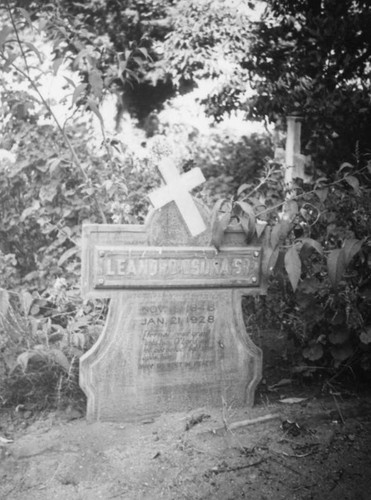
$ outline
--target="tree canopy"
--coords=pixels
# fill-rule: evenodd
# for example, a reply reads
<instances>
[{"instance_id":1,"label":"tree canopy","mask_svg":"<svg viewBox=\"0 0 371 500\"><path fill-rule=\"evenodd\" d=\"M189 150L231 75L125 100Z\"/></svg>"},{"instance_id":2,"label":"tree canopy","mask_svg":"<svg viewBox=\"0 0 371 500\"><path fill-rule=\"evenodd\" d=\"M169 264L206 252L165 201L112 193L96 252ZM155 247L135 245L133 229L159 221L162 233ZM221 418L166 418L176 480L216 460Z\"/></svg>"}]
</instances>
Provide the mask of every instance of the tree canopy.
<instances>
[{"instance_id":1,"label":"tree canopy","mask_svg":"<svg viewBox=\"0 0 371 500\"><path fill-rule=\"evenodd\" d=\"M315 0L304 2L297 0L270 0L262 19L253 26L249 51L243 64L248 70L255 95L249 102L248 113L250 117L267 117L271 120L277 120L280 116L295 113L304 114L306 122L307 151L326 161L353 160L354 156L369 153L371 149L370 131L371 123L370 90L371 64L371 4L366 0L345 0L341 2L334 0Z\"/></svg>"}]
</instances>

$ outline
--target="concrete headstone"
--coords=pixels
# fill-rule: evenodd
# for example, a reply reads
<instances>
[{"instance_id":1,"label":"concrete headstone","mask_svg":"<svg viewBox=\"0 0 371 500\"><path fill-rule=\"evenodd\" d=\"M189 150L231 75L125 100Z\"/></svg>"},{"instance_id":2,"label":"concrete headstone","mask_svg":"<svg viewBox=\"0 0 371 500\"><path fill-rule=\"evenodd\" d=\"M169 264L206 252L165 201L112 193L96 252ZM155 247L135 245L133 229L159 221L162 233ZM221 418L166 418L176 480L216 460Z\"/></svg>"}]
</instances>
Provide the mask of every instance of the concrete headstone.
<instances>
[{"instance_id":1,"label":"concrete headstone","mask_svg":"<svg viewBox=\"0 0 371 500\"><path fill-rule=\"evenodd\" d=\"M256 386L261 378L262 359L260 350L251 341L245 331L241 306L242 295L260 293L260 281L261 251L260 247L246 247L242 233L230 247L222 247L219 253L209 245L208 210L191 197L184 206L170 200L151 214L145 225L86 225L83 229L83 293L85 297L106 297L111 299L105 328L97 342L80 360L80 384L88 397L87 420L129 421L148 418L166 412L186 411L205 406L220 407L224 404L231 406L252 405ZM187 216L187 209L191 204L197 209L198 221L194 226ZM194 185L194 177L188 176L191 180L187 189ZM170 179L162 173L165 183Z\"/></svg>"}]
</instances>

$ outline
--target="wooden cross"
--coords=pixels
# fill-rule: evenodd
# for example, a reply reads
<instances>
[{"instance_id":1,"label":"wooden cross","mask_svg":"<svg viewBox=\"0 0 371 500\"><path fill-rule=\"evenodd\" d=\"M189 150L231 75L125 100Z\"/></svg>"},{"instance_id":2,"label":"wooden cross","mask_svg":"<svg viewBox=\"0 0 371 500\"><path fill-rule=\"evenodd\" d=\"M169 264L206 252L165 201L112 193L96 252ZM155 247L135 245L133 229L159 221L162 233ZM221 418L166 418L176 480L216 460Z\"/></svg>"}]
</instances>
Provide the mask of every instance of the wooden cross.
<instances>
[{"instance_id":1,"label":"wooden cross","mask_svg":"<svg viewBox=\"0 0 371 500\"><path fill-rule=\"evenodd\" d=\"M286 146L284 151L278 147L275 153L275 158L279 160L283 160L285 164L285 184L289 187L291 186L294 178L300 178L305 181L303 182L310 181L311 177L305 174L305 168L311 161L311 157L301 154L301 124L302 118L298 116L287 116L287 131Z\"/></svg>"},{"instance_id":2,"label":"wooden cross","mask_svg":"<svg viewBox=\"0 0 371 500\"><path fill-rule=\"evenodd\" d=\"M206 227L202 217L190 193L191 190L205 181L205 179L200 168L197 167L181 175L171 159L172 158L165 158L159 163L158 168L165 185L148 195L150 200L155 208L160 208L173 200L178 208L180 213L192 236L196 236L206 230Z\"/></svg>"}]
</instances>

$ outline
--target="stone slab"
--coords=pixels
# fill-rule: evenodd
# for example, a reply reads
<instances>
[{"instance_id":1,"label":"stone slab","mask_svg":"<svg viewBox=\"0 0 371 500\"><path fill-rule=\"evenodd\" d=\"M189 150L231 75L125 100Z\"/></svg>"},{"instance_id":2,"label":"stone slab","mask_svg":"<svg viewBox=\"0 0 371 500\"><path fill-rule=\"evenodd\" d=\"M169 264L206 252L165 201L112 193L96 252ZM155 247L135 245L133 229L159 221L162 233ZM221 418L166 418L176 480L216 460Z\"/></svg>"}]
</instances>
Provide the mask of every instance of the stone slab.
<instances>
[{"instance_id":1,"label":"stone slab","mask_svg":"<svg viewBox=\"0 0 371 500\"><path fill-rule=\"evenodd\" d=\"M136 421L168 412L188 411L201 406L209 406L214 408L252 406L256 386L261 378L262 362L261 351L252 342L246 332L241 307L242 295L263 293L261 267L264 257L259 246L246 246L245 237L240 228L228 229L225 235L225 245L219 253L210 244L210 213L199 201L193 200L205 224L206 230L199 234L192 234L176 204L171 202L149 214L145 225L87 225L83 227L82 292L84 297L111 298L105 327L96 344L80 358L80 384L87 397L87 417L89 421Z\"/></svg>"},{"instance_id":2,"label":"stone slab","mask_svg":"<svg viewBox=\"0 0 371 500\"><path fill-rule=\"evenodd\" d=\"M88 397L88 408L87 415L89 420L132 421L155 416L165 412L187 411L202 406L221 407L225 404L229 407L252 406L255 388L261 377L261 352L249 339L245 332L241 308L241 293L237 290L216 290L156 290L155 294L151 291L120 291L112 300L108 319L102 335L91 351L81 358L80 384Z\"/></svg>"}]
</instances>

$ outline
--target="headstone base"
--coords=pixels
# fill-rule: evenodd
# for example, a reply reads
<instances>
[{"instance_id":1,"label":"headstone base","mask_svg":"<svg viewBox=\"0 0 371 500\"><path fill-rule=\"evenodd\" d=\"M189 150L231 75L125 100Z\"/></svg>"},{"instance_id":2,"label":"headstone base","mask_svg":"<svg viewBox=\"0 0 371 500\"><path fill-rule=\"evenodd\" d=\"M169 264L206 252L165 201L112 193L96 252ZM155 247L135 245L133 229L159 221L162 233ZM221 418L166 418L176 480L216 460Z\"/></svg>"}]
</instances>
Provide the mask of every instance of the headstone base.
<instances>
[{"instance_id":1,"label":"headstone base","mask_svg":"<svg viewBox=\"0 0 371 500\"><path fill-rule=\"evenodd\" d=\"M255 388L261 378L262 358L260 349L255 346L245 332L241 307L241 290L217 289L213 290L156 290L156 295L150 290L128 291L118 292L112 300L105 328L96 344L80 359L80 384L88 398L87 419L91 421L135 421L169 412L188 411L198 407L231 407L252 406Z\"/></svg>"}]
</instances>

